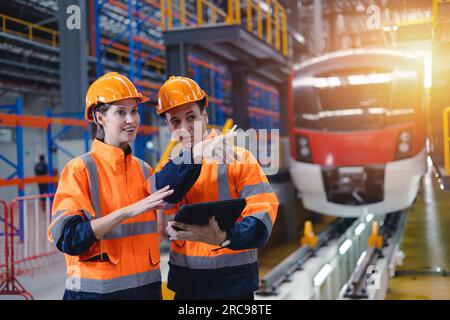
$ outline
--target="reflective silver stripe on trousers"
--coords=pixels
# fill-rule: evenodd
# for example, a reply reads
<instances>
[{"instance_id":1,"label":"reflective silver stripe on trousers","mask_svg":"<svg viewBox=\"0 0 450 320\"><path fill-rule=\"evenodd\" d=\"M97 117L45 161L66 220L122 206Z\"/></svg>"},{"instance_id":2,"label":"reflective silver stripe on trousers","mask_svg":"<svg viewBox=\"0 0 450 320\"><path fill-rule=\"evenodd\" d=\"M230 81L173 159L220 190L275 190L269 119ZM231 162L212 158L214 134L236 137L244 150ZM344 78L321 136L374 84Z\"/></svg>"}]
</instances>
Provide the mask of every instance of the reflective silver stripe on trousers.
<instances>
[{"instance_id":1,"label":"reflective silver stripe on trousers","mask_svg":"<svg viewBox=\"0 0 450 320\"><path fill-rule=\"evenodd\" d=\"M134 157L132 158L134 158L139 161L139 162L144 179L145 182L149 177L150 175L150 166L144 161L138 158Z\"/></svg>"},{"instance_id":2,"label":"reflective silver stripe on trousers","mask_svg":"<svg viewBox=\"0 0 450 320\"><path fill-rule=\"evenodd\" d=\"M231 199L231 197L228 178L227 165L223 164L218 164L217 177L218 188L218 192L219 200L227 200Z\"/></svg>"},{"instance_id":3,"label":"reflective silver stripe on trousers","mask_svg":"<svg viewBox=\"0 0 450 320\"><path fill-rule=\"evenodd\" d=\"M170 255L170 263L175 265L189 268L194 269L213 269L226 267L230 267L253 263L257 261L257 249L251 249L253 250L231 254L226 254L211 256L190 256L174 252L175 251L171 250Z\"/></svg>"},{"instance_id":4,"label":"reflective silver stripe on trousers","mask_svg":"<svg viewBox=\"0 0 450 320\"><path fill-rule=\"evenodd\" d=\"M98 293L103 294L116 292L116 291L134 288L161 281L161 273L159 269L156 269L145 272L106 280L93 279L74 277L69 277L66 282L66 290Z\"/></svg>"},{"instance_id":5,"label":"reflective silver stripe on trousers","mask_svg":"<svg viewBox=\"0 0 450 320\"><path fill-rule=\"evenodd\" d=\"M135 236L149 234L153 234L157 233L157 223L154 219L153 221L139 222L130 223L126 224L121 224L117 226L111 231L103 236L103 240L109 240L114 239L125 238L131 236Z\"/></svg>"},{"instance_id":6,"label":"reflective silver stripe on trousers","mask_svg":"<svg viewBox=\"0 0 450 320\"><path fill-rule=\"evenodd\" d=\"M267 229L269 233L269 235L272 231L273 226L272 221L268 212L259 212L249 215L249 217L253 217L263 222Z\"/></svg>"},{"instance_id":7,"label":"reflective silver stripe on trousers","mask_svg":"<svg viewBox=\"0 0 450 320\"><path fill-rule=\"evenodd\" d=\"M260 184L248 185L244 186L244 187L240 193L240 197L247 197L259 194L270 193L274 191L269 183L258 183Z\"/></svg>"},{"instance_id":8,"label":"reflective silver stripe on trousers","mask_svg":"<svg viewBox=\"0 0 450 320\"><path fill-rule=\"evenodd\" d=\"M90 189L91 203L95 212L96 219L101 217L101 212L99 194L99 183L97 167L93 158L90 152L89 152L82 155L81 157L88 171L90 184L89 189Z\"/></svg>"}]
</instances>

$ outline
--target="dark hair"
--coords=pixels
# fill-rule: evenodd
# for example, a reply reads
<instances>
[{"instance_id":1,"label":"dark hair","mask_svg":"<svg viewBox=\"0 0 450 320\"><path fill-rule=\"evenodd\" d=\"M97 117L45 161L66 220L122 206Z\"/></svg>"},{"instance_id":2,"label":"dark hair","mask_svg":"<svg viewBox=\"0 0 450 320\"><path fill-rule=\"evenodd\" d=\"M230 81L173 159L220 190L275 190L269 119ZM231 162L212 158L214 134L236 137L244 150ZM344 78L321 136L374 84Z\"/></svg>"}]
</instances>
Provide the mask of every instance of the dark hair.
<instances>
[{"instance_id":1,"label":"dark hair","mask_svg":"<svg viewBox=\"0 0 450 320\"><path fill-rule=\"evenodd\" d=\"M95 125L96 123L95 133L95 137L100 140L102 140L105 138L105 134L103 126L99 123L98 122L96 116L96 112L100 112L103 115L108 111L111 106L112 105L102 103L95 105L92 109L92 115Z\"/></svg>"},{"instance_id":2,"label":"dark hair","mask_svg":"<svg viewBox=\"0 0 450 320\"><path fill-rule=\"evenodd\" d=\"M206 96L200 100L196 101L196 103L199 108L201 113L204 111L206 107L207 98ZM160 117L164 119L166 119L166 112L165 112L161 114L160 113Z\"/></svg>"},{"instance_id":3,"label":"dark hair","mask_svg":"<svg viewBox=\"0 0 450 320\"><path fill-rule=\"evenodd\" d=\"M45 161L45 157L42 153L39 157L40 162L41 161Z\"/></svg>"}]
</instances>

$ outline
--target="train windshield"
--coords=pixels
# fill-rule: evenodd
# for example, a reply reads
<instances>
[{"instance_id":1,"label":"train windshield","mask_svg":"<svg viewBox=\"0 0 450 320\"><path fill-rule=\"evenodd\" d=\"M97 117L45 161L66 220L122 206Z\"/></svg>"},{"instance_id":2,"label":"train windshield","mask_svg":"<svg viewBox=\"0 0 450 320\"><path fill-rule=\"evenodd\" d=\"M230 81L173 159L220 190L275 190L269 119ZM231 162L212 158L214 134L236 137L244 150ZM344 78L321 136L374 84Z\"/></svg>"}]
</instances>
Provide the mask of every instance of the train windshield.
<instances>
[{"instance_id":1,"label":"train windshield","mask_svg":"<svg viewBox=\"0 0 450 320\"><path fill-rule=\"evenodd\" d=\"M313 77L306 76L297 78L293 83L294 97L294 114L296 127L326 130L369 130L408 122L413 120L417 103L419 81L417 70L394 70L355 69L318 75Z\"/></svg>"}]
</instances>

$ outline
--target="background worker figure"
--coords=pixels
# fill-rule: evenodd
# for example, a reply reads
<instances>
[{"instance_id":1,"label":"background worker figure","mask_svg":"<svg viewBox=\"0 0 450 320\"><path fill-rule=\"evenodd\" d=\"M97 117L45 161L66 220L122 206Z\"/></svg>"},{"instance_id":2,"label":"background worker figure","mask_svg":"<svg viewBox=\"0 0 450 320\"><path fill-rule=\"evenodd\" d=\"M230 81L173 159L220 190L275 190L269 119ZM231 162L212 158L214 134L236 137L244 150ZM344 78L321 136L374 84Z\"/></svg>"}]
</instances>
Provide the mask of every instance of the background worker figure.
<instances>
[{"instance_id":1,"label":"background worker figure","mask_svg":"<svg viewBox=\"0 0 450 320\"><path fill-rule=\"evenodd\" d=\"M163 208L179 201L199 176L201 165L189 164L176 165L170 160L160 172L153 174L152 168L145 162L133 156L130 145L135 139L140 123L138 104L149 100L138 91L129 79L113 71L99 78L89 87L86 97L85 119L97 125L96 137L89 152L70 161L63 170L54 199L52 212L53 221L49 228L49 239L54 242L58 249L66 254L67 272L68 276L64 299L161 299L161 284L159 244L155 210Z\"/></svg>"},{"instance_id":2,"label":"background worker figure","mask_svg":"<svg viewBox=\"0 0 450 320\"><path fill-rule=\"evenodd\" d=\"M246 197L247 205L242 213L241 220L228 230L220 230L215 218L211 218L207 226L188 225L173 221L169 222L167 230L172 240L169 263L168 288L176 292L175 299L254 299L253 292L259 287L259 277L256 248L263 246L269 238L277 214L278 200L261 168L251 153L243 148L233 148L238 158L226 163L203 161L202 169L198 179L176 207L165 212L173 215L182 204L206 202ZM201 133L199 137L204 141L219 136L215 131L207 132L208 117L205 109L208 104L208 97L195 81L184 77L170 77L160 89L157 113L166 119L171 132L182 130L189 133L190 137L184 137L180 142L187 148L194 140L194 122L200 122ZM173 226L186 230L176 232Z\"/></svg>"},{"instance_id":3,"label":"background worker figure","mask_svg":"<svg viewBox=\"0 0 450 320\"><path fill-rule=\"evenodd\" d=\"M45 160L45 157L42 153L39 157L39 162L37 162L34 168L35 175L38 176L44 176L48 174L48 169L47 164ZM49 189L47 183L40 183L39 185L38 183L39 194L47 194ZM45 208L45 200L43 197L41 200L41 209L44 210Z\"/></svg>"}]
</instances>

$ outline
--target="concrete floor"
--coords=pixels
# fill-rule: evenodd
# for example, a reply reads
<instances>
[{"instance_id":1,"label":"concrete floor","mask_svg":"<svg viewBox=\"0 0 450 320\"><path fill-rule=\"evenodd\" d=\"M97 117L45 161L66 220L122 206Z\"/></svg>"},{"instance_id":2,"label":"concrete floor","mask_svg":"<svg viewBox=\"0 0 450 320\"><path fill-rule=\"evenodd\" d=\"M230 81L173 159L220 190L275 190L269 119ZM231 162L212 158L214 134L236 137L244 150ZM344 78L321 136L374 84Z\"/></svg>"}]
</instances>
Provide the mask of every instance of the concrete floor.
<instances>
[{"instance_id":1,"label":"concrete floor","mask_svg":"<svg viewBox=\"0 0 450 320\"><path fill-rule=\"evenodd\" d=\"M36 271L33 275L19 276L18 278L19 282L32 294L35 300L61 300L64 292L66 279L66 265L62 256L60 261L41 270ZM167 279L168 269L168 255L166 254L161 256L161 267L160 265L163 280ZM0 300L22 300L23 296L0 296ZM170 292L166 292L167 298L172 298Z\"/></svg>"},{"instance_id":2,"label":"concrete floor","mask_svg":"<svg viewBox=\"0 0 450 320\"><path fill-rule=\"evenodd\" d=\"M414 206L409 212L401 245L405 257L403 265L397 268L397 276L390 279L388 292L386 299L392 300L403 299L446 299L450 299L450 277L444 275L450 271L450 193L441 191L430 170L423 178L420 192Z\"/></svg>"}]
</instances>

